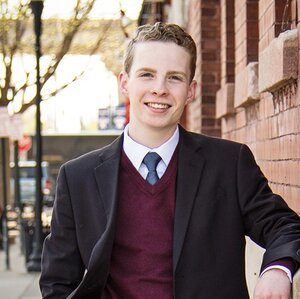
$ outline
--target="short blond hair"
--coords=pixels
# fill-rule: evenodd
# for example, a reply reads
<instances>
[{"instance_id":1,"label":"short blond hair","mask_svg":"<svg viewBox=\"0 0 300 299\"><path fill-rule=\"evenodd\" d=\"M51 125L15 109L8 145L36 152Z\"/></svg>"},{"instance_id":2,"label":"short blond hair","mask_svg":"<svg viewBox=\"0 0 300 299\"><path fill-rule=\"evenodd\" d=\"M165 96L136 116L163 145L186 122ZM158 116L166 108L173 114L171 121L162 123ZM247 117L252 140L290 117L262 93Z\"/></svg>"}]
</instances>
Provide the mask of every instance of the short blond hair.
<instances>
[{"instance_id":1,"label":"short blond hair","mask_svg":"<svg viewBox=\"0 0 300 299\"><path fill-rule=\"evenodd\" d=\"M158 22L153 25L144 25L137 28L136 34L133 38L129 43L126 49L124 59L124 68L125 72L129 74L132 66L134 55L134 49L136 44L140 42L151 41L155 41L172 42L182 47L187 50L190 55L190 81L192 81L195 74L197 54L196 45L192 37L179 26L175 24L170 24Z\"/></svg>"}]
</instances>

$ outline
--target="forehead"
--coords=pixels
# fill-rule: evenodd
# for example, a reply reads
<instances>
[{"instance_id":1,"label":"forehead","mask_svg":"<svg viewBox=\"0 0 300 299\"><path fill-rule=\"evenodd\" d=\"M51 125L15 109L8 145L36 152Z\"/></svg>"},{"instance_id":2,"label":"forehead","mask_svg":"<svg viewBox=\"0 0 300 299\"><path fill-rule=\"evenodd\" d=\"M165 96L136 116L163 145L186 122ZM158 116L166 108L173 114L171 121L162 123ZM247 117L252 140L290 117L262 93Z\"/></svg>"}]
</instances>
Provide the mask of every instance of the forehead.
<instances>
[{"instance_id":1,"label":"forehead","mask_svg":"<svg viewBox=\"0 0 300 299\"><path fill-rule=\"evenodd\" d=\"M172 42L152 41L147 41L143 42L139 42L135 44L133 58L132 68L147 67L160 67L177 68L181 70L189 71L191 57L186 49Z\"/></svg>"}]
</instances>

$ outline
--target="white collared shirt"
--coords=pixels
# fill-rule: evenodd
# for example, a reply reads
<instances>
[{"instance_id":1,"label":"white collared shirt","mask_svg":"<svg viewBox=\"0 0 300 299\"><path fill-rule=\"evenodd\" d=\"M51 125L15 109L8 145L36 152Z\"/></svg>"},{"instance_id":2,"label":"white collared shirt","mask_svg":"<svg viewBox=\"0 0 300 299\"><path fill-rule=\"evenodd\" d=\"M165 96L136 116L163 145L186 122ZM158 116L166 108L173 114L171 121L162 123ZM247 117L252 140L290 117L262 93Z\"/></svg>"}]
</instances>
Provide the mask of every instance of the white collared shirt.
<instances>
[{"instance_id":1,"label":"white collared shirt","mask_svg":"<svg viewBox=\"0 0 300 299\"><path fill-rule=\"evenodd\" d=\"M179 130L177 125L175 132L166 142L160 146L156 148L152 148L152 149L138 143L131 138L128 133L129 125L127 125L124 130L124 137L123 148L125 153L131 162L145 180L148 173L148 170L145 164L142 162L145 156L149 152L155 152L161 156L162 160L158 163L157 169L158 177L161 178L166 170L172 157L177 145L179 141Z\"/></svg>"}]
</instances>

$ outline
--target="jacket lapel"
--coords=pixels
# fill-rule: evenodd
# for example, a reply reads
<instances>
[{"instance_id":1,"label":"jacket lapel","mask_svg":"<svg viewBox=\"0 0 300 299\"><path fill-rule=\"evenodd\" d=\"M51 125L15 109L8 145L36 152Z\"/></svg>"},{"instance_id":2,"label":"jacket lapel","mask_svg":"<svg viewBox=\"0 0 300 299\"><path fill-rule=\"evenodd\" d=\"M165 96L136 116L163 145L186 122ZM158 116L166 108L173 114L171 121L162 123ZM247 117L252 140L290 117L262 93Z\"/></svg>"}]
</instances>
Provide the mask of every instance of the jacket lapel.
<instances>
[{"instance_id":1,"label":"jacket lapel","mask_svg":"<svg viewBox=\"0 0 300 299\"><path fill-rule=\"evenodd\" d=\"M107 218L107 225L104 233L94 246L89 263L88 268L87 276L92 276L99 277L99 273L102 273L103 269L107 269L101 263L109 261L111 252L112 250L115 225L115 218L117 207L118 183L118 174L123 140L123 136L121 136L112 144L102 150L99 156L101 162L95 169L95 178L97 182L99 194L104 206Z\"/></svg>"},{"instance_id":2,"label":"jacket lapel","mask_svg":"<svg viewBox=\"0 0 300 299\"><path fill-rule=\"evenodd\" d=\"M118 180L120 159L122 147L123 140L123 136L121 136L112 144L104 149L101 153L99 157L101 162L95 169L95 176L97 183L100 196L103 202L108 220L110 219L111 213L116 205Z\"/></svg>"},{"instance_id":3,"label":"jacket lapel","mask_svg":"<svg viewBox=\"0 0 300 299\"><path fill-rule=\"evenodd\" d=\"M189 221L191 214L195 197L197 192L204 164L204 159L200 152L201 144L193 139L192 135L180 127L179 153L178 160L178 169L177 180L176 199L175 210L174 231L173 256L173 271L175 272L179 260L188 226Z\"/></svg>"},{"instance_id":4,"label":"jacket lapel","mask_svg":"<svg viewBox=\"0 0 300 299\"><path fill-rule=\"evenodd\" d=\"M111 252L112 252L115 222L114 220L117 208L117 197L118 175L123 139L123 135L118 138L110 145L100 150L99 163L94 170L95 177L100 195L100 199L103 202L107 219L107 224L104 232L93 248L87 269L84 277L80 284L67 298L98 298L101 291L105 284L105 280L108 274L109 264Z\"/></svg>"}]
</instances>

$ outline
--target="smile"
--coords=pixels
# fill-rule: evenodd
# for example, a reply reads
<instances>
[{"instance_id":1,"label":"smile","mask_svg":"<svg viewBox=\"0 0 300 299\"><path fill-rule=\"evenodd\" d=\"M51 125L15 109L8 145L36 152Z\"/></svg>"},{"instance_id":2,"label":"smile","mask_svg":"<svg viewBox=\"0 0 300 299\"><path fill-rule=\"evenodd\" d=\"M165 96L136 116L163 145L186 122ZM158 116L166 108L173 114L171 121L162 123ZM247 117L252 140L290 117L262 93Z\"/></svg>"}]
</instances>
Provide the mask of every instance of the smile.
<instances>
[{"instance_id":1,"label":"smile","mask_svg":"<svg viewBox=\"0 0 300 299\"><path fill-rule=\"evenodd\" d=\"M155 109L167 109L172 106L169 106L171 105L160 103L153 103L149 102L151 103L146 103L147 106Z\"/></svg>"}]
</instances>

